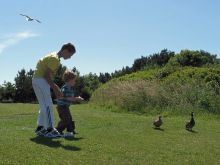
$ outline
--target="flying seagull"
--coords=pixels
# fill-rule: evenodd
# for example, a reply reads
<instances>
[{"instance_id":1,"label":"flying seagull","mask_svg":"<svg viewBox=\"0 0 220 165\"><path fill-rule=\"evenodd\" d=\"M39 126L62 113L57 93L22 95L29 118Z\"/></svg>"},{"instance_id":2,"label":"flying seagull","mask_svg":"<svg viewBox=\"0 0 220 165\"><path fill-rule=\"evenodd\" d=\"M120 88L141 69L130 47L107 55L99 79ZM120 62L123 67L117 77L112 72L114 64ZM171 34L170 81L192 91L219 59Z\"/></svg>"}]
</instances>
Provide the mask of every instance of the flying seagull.
<instances>
[{"instance_id":1,"label":"flying seagull","mask_svg":"<svg viewBox=\"0 0 220 165\"><path fill-rule=\"evenodd\" d=\"M39 23L40 23L42 22L38 20L30 17L30 16L22 14L19 15L26 17L26 20L29 21L33 21L34 20L38 22Z\"/></svg>"}]
</instances>

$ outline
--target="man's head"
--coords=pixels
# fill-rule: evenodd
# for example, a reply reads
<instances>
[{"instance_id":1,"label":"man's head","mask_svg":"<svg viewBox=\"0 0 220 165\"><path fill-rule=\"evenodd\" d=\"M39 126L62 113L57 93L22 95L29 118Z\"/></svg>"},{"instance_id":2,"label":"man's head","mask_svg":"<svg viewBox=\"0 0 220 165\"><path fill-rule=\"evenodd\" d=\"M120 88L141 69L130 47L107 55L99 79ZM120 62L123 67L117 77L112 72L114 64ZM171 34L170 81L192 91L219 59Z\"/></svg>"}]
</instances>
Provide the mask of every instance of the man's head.
<instances>
[{"instance_id":1,"label":"man's head","mask_svg":"<svg viewBox=\"0 0 220 165\"><path fill-rule=\"evenodd\" d=\"M64 44L59 52L60 56L64 58L64 59L68 59L72 57L71 56L76 52L76 50L73 44L69 43L65 43L67 44Z\"/></svg>"},{"instance_id":2,"label":"man's head","mask_svg":"<svg viewBox=\"0 0 220 165\"><path fill-rule=\"evenodd\" d=\"M75 84L76 79L77 75L73 72L69 70L66 70L63 75L63 78L64 82L71 86L74 86Z\"/></svg>"}]
</instances>

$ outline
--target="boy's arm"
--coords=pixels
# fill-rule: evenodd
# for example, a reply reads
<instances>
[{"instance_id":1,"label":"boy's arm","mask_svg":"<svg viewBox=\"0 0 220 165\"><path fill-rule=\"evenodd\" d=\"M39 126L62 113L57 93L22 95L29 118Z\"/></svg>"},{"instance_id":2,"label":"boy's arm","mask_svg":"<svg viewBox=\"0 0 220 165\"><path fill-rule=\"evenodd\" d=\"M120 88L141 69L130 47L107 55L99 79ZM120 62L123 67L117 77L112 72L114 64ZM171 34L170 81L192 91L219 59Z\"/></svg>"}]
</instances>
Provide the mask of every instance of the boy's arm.
<instances>
[{"instance_id":1,"label":"boy's arm","mask_svg":"<svg viewBox=\"0 0 220 165\"><path fill-rule=\"evenodd\" d=\"M45 72L44 77L45 79L53 90L57 98L61 98L63 96L61 90L60 92L60 88L52 81L52 77L51 79L53 73L51 69L49 68L47 68Z\"/></svg>"},{"instance_id":2,"label":"boy's arm","mask_svg":"<svg viewBox=\"0 0 220 165\"><path fill-rule=\"evenodd\" d=\"M80 101L78 102L83 101L85 100L81 97L80 96L76 97L72 96L73 97L67 97L66 99L70 101Z\"/></svg>"}]
</instances>

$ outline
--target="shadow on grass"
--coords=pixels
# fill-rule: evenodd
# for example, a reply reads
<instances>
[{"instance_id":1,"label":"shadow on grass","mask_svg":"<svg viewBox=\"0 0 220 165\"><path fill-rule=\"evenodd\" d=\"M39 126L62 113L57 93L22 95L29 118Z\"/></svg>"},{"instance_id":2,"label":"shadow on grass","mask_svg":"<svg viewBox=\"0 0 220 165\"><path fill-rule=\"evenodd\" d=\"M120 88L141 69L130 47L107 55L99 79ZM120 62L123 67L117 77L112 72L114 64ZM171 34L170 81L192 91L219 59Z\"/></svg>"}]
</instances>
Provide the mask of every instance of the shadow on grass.
<instances>
[{"instance_id":1,"label":"shadow on grass","mask_svg":"<svg viewBox=\"0 0 220 165\"><path fill-rule=\"evenodd\" d=\"M156 127L153 127L153 129L161 131L164 131L164 129Z\"/></svg>"},{"instance_id":2,"label":"shadow on grass","mask_svg":"<svg viewBox=\"0 0 220 165\"><path fill-rule=\"evenodd\" d=\"M78 137L65 137L65 140L74 141L78 141L82 139L85 139L81 137L76 138Z\"/></svg>"},{"instance_id":3,"label":"shadow on grass","mask_svg":"<svg viewBox=\"0 0 220 165\"><path fill-rule=\"evenodd\" d=\"M198 132L194 130L191 130L185 129L189 132L194 133L198 133Z\"/></svg>"},{"instance_id":4,"label":"shadow on grass","mask_svg":"<svg viewBox=\"0 0 220 165\"><path fill-rule=\"evenodd\" d=\"M75 146L71 146L67 145L66 146L61 143L61 141L59 141L59 139L46 138L37 136L38 137L30 138L31 141L36 143L39 144L54 148L58 148L61 147L67 150L74 151L79 151L82 149L80 148Z\"/></svg>"}]
</instances>

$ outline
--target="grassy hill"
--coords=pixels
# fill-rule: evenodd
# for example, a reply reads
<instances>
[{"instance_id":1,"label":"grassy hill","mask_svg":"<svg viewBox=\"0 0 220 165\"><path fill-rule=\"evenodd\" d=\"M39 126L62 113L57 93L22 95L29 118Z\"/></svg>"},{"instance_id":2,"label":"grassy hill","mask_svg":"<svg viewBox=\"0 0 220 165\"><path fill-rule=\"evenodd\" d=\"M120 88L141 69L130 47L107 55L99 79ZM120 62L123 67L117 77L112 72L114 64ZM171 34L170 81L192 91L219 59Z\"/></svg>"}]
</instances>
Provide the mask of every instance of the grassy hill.
<instances>
[{"instance_id":1,"label":"grassy hill","mask_svg":"<svg viewBox=\"0 0 220 165\"><path fill-rule=\"evenodd\" d=\"M195 111L197 113L207 113L220 114L220 68L220 60L216 58L217 56L201 50L200 51L182 50L180 53L176 54L167 51L147 57L143 57L134 61L133 69L141 69L141 71L136 71L130 74L129 74L115 78L103 85L94 92L92 96L91 101L93 104L107 107L114 107L115 110L139 113L156 114L161 114L165 115L170 114L187 114L191 111Z\"/></svg>"},{"instance_id":2,"label":"grassy hill","mask_svg":"<svg viewBox=\"0 0 220 165\"><path fill-rule=\"evenodd\" d=\"M189 132L184 129L185 121L189 119L189 115L175 116L168 116L163 118L164 121L163 130L156 130L152 128L152 122L156 116L147 115L149 116L124 113L115 113L99 107L92 107L89 104L73 106L71 108L71 112L75 118L78 134L75 139L48 139L36 137L34 133L35 126L38 113L38 105L30 104L0 104L0 123L1 127L0 132L1 133L0 140L0 164L78 164L101 164L158 164L190 164L194 165L199 164L220 164L219 156L220 154L220 134L219 127L220 123L219 116L210 114L195 114L196 124L193 132ZM56 122L58 119L57 112L55 112Z\"/></svg>"},{"instance_id":3,"label":"grassy hill","mask_svg":"<svg viewBox=\"0 0 220 165\"><path fill-rule=\"evenodd\" d=\"M166 65L166 67L141 71L130 74L114 79L100 87L100 88L93 93L91 100L94 104L108 107L113 106L121 110L130 111L141 113L149 113L154 112L158 113L162 112L181 113L188 113L191 111L203 112L219 114L220 101L220 70L217 65L200 67L180 67Z\"/></svg>"}]
</instances>

